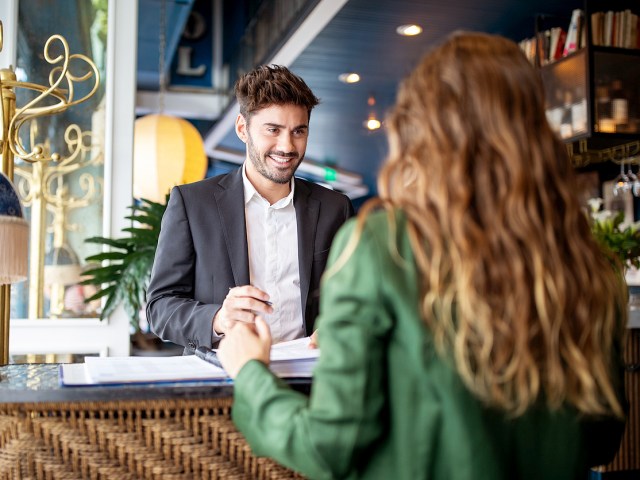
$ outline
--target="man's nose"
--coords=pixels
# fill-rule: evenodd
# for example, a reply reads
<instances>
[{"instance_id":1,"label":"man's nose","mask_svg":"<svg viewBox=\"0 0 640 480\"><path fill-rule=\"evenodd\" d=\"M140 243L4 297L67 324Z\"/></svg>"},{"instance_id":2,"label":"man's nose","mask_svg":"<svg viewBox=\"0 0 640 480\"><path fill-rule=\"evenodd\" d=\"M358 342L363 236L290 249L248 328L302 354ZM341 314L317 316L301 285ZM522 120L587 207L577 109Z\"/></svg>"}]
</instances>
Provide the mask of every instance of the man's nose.
<instances>
[{"instance_id":1,"label":"man's nose","mask_svg":"<svg viewBox=\"0 0 640 480\"><path fill-rule=\"evenodd\" d=\"M293 139L291 133L287 132L282 132L278 139L278 143L277 148L281 151L287 153L293 152L296 149L293 143Z\"/></svg>"}]
</instances>

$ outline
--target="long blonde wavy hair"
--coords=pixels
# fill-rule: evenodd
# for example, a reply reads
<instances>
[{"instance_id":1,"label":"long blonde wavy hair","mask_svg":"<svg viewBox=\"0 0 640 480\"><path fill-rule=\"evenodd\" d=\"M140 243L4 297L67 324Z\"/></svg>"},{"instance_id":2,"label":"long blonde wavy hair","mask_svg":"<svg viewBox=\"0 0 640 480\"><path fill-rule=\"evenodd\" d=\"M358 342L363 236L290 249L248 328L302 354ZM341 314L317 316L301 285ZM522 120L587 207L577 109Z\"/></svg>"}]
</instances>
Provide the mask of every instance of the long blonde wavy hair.
<instances>
[{"instance_id":1,"label":"long blonde wavy hair","mask_svg":"<svg viewBox=\"0 0 640 480\"><path fill-rule=\"evenodd\" d=\"M513 42L498 36L475 33L457 33L428 54L401 85L395 106L386 119L390 152L378 178L379 199L361 210L361 221L376 203L405 212L416 263L422 275L421 314L430 328L440 353L452 352L456 368L467 387L483 402L517 416L541 399L554 410L568 403L584 414L623 414L612 380L614 351L626 324L626 292L620 276L592 238L586 217L577 201L574 174L564 146L556 139L545 118L543 89L538 75Z\"/></svg>"}]
</instances>

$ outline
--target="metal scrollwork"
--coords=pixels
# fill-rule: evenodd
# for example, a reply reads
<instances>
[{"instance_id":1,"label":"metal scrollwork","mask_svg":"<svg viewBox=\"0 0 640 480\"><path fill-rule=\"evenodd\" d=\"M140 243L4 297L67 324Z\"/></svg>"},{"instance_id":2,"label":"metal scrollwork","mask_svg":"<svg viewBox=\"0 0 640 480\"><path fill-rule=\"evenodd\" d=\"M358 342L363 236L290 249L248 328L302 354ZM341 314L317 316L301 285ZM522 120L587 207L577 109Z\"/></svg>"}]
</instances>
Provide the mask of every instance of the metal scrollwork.
<instances>
[{"instance_id":1,"label":"metal scrollwork","mask_svg":"<svg viewBox=\"0 0 640 480\"><path fill-rule=\"evenodd\" d=\"M23 106L16 109L9 123L7 138L9 142L9 147L15 156L27 162L59 160L61 155L54 152L48 153L39 145L33 145L29 151L25 148L20 138L21 128L28 122L42 116L58 114L77 104L84 102L96 92L99 86L99 72L94 62L86 56L81 54L70 54L68 42L61 35L53 35L47 41L44 48L44 58L49 64L54 66L49 74L49 87L32 83L8 79L1 82L3 86L13 88L23 88L40 93ZM79 98L75 98L77 86L93 80L89 92ZM53 46L57 44L61 45L63 53L56 55L52 54ZM74 74L71 69L71 65L84 73Z\"/></svg>"}]
</instances>

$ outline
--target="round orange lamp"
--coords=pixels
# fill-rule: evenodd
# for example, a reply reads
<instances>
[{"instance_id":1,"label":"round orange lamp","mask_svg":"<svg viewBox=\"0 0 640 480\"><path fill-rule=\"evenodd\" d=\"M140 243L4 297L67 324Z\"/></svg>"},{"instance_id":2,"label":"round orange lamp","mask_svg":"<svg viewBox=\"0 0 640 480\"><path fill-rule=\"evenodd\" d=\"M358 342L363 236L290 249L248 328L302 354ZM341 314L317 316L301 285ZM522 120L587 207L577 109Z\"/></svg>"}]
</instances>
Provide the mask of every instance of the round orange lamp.
<instances>
[{"instance_id":1,"label":"round orange lamp","mask_svg":"<svg viewBox=\"0 0 640 480\"><path fill-rule=\"evenodd\" d=\"M139 118L135 121L134 136L134 173L133 178L135 198L142 198L161 203L165 202L165 196L173 186L197 181L205 178L207 167L207 158L202 139L197 129L188 120L163 114L152 114Z\"/></svg>"}]
</instances>

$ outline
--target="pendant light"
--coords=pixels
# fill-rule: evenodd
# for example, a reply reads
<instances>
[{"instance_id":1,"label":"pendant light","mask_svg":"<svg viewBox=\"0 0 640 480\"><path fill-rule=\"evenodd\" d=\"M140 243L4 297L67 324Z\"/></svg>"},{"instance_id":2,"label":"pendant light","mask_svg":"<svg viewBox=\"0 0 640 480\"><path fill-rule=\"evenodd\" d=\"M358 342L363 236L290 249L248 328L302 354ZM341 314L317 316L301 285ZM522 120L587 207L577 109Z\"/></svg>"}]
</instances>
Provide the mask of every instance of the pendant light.
<instances>
[{"instance_id":1,"label":"pendant light","mask_svg":"<svg viewBox=\"0 0 640 480\"><path fill-rule=\"evenodd\" d=\"M134 132L134 198L143 198L157 202L164 203L166 195L173 186L196 181L205 178L207 167L207 159L202 138L197 129L188 120L164 114L164 95L166 88L166 78L164 65L166 42L166 0L162 0L160 11L159 65L159 112L141 117L135 121Z\"/></svg>"},{"instance_id":2,"label":"pendant light","mask_svg":"<svg viewBox=\"0 0 640 480\"><path fill-rule=\"evenodd\" d=\"M382 125L381 121L377 118L374 107L375 107L376 101L374 95L370 94L368 98L367 103L369 107L369 114L367 120L364 121L364 125L367 130L372 131L378 130Z\"/></svg>"}]
</instances>

